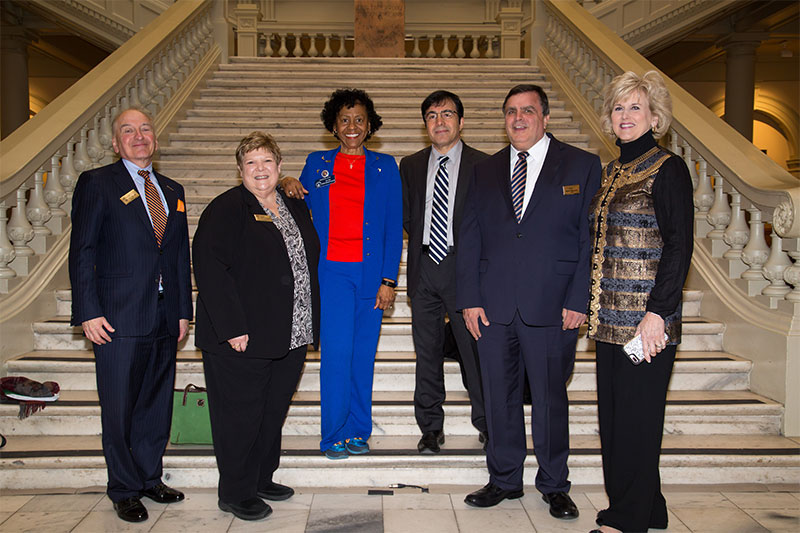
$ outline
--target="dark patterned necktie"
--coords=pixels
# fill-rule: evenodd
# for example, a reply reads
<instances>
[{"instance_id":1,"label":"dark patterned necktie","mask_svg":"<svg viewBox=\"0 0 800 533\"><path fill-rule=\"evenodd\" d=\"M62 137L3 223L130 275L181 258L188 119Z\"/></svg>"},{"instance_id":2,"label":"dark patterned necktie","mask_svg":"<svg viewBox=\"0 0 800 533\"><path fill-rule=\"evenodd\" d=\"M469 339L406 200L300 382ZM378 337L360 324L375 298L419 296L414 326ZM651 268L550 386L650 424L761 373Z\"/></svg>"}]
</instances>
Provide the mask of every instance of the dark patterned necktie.
<instances>
[{"instance_id":1,"label":"dark patterned necktie","mask_svg":"<svg viewBox=\"0 0 800 533\"><path fill-rule=\"evenodd\" d=\"M449 159L447 156L440 156L438 169L435 180L431 217L429 244L429 255L434 262L438 264L442 261L447 254L447 229L448 219L449 185L448 175L446 164Z\"/></svg>"},{"instance_id":2,"label":"dark patterned necktie","mask_svg":"<svg viewBox=\"0 0 800 533\"><path fill-rule=\"evenodd\" d=\"M148 208L152 222L156 239L160 247L166 226L167 216L164 207L158 192L149 177L150 173L146 170L139 170L138 173L144 180L145 188L145 195Z\"/></svg>"},{"instance_id":3,"label":"dark patterned necktie","mask_svg":"<svg viewBox=\"0 0 800 533\"><path fill-rule=\"evenodd\" d=\"M511 181L511 189L512 203L517 221L520 222L523 214L523 208L527 171L527 162L528 152L523 151L518 153L519 158L515 165Z\"/></svg>"}]
</instances>

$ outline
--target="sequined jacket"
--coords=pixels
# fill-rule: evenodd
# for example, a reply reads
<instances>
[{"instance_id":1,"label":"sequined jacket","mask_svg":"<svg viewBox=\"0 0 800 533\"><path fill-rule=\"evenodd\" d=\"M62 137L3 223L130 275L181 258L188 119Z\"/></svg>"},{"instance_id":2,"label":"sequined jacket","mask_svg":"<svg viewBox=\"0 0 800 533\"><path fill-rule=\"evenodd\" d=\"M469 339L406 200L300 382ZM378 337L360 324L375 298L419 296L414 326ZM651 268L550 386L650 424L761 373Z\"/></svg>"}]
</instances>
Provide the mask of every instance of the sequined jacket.
<instances>
[{"instance_id":1,"label":"sequined jacket","mask_svg":"<svg viewBox=\"0 0 800 533\"><path fill-rule=\"evenodd\" d=\"M590 206L590 216L593 248L588 325L590 339L613 344L624 344L633 338L637 326L648 310L648 300L655 285L664 246L656 214L653 196L654 183L662 167L674 154L652 143L642 155L626 163L615 160L604 169L601 185ZM662 313L669 344L679 344L681 336L681 298L677 294L677 302L668 313ZM688 268L688 261L680 274L679 293ZM690 242L688 257L692 256Z\"/></svg>"}]
</instances>

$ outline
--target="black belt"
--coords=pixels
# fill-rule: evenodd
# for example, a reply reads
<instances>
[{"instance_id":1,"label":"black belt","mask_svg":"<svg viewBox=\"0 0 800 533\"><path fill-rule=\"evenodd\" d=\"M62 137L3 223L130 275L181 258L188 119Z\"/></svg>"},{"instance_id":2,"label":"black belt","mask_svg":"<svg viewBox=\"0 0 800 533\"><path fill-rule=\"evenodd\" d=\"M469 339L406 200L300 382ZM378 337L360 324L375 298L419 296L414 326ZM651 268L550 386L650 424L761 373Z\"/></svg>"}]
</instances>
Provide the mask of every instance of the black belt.
<instances>
[{"instance_id":1,"label":"black belt","mask_svg":"<svg viewBox=\"0 0 800 533\"><path fill-rule=\"evenodd\" d=\"M425 253L429 253L430 247L429 245L422 244L422 251ZM446 251L447 255L448 254L454 253L455 249L455 247L453 246L449 246Z\"/></svg>"},{"instance_id":2,"label":"black belt","mask_svg":"<svg viewBox=\"0 0 800 533\"><path fill-rule=\"evenodd\" d=\"M158 294L158 300L163 300L164 298L164 291L159 291Z\"/></svg>"}]
</instances>

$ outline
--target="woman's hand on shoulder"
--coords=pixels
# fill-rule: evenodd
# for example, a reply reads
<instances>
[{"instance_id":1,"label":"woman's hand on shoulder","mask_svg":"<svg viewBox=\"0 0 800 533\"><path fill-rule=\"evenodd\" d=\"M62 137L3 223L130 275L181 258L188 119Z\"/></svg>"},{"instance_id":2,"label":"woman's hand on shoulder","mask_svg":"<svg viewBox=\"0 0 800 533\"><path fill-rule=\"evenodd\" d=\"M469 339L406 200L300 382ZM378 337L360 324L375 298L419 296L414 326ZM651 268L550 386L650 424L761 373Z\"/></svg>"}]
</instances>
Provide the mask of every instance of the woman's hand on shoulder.
<instances>
[{"instance_id":1,"label":"woman's hand on shoulder","mask_svg":"<svg viewBox=\"0 0 800 533\"><path fill-rule=\"evenodd\" d=\"M286 195L292 198L304 199L304 197L309 191L303 187L302 183L296 178L287 176L281 179L279 183Z\"/></svg>"},{"instance_id":2,"label":"woman's hand on shoulder","mask_svg":"<svg viewBox=\"0 0 800 533\"><path fill-rule=\"evenodd\" d=\"M249 340L249 335L245 334L237 337L232 338L227 341L232 348L233 349L238 352L244 352L247 348Z\"/></svg>"},{"instance_id":3,"label":"woman's hand on shoulder","mask_svg":"<svg viewBox=\"0 0 800 533\"><path fill-rule=\"evenodd\" d=\"M659 315L648 311L638 325L636 331L636 335L641 335L643 352L646 361L650 364L652 356L653 358L666 347L665 334L665 324L663 318Z\"/></svg>"}]
</instances>

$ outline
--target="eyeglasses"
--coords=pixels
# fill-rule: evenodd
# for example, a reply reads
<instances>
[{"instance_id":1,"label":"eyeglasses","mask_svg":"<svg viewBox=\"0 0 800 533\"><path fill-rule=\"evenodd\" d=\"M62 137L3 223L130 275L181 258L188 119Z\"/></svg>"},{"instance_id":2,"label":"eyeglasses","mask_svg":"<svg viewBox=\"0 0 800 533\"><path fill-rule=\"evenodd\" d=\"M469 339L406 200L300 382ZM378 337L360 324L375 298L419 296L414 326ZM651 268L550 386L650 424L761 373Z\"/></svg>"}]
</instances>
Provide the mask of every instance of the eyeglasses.
<instances>
[{"instance_id":1,"label":"eyeglasses","mask_svg":"<svg viewBox=\"0 0 800 533\"><path fill-rule=\"evenodd\" d=\"M453 110L444 110L440 112L429 111L429 112L425 114L424 118L426 122L432 122L436 120L440 117L445 120L449 120L457 116L457 112Z\"/></svg>"}]
</instances>

